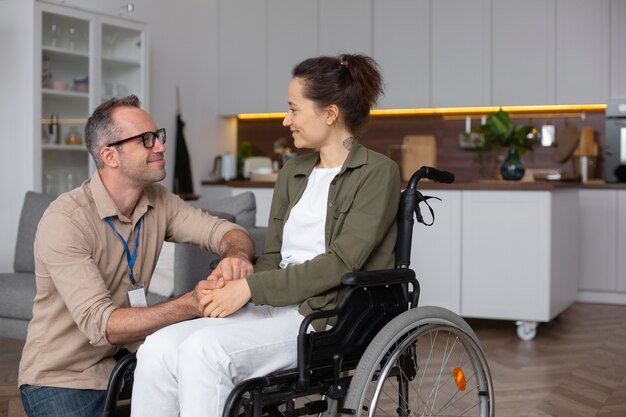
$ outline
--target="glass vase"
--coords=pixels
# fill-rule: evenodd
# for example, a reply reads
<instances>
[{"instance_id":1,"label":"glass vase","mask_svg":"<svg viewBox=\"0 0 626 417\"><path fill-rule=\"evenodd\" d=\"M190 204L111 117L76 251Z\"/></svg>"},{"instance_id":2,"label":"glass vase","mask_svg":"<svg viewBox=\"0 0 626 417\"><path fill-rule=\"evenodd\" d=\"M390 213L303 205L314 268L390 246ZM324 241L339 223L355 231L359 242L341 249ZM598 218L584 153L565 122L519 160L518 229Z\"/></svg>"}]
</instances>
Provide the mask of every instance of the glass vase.
<instances>
[{"instance_id":1,"label":"glass vase","mask_svg":"<svg viewBox=\"0 0 626 417\"><path fill-rule=\"evenodd\" d=\"M500 172L502 179L507 180L520 180L524 177L525 169L523 162L519 153L516 148L509 148L505 159L500 166Z\"/></svg>"}]
</instances>

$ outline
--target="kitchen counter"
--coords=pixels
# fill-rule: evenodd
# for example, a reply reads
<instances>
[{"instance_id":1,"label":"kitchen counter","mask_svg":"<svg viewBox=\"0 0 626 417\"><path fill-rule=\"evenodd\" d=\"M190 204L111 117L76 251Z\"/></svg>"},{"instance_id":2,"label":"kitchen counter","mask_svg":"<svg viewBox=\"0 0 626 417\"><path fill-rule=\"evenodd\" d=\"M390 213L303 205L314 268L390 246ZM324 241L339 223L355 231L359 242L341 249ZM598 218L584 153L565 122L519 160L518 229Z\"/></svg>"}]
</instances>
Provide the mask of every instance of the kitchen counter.
<instances>
[{"instance_id":1,"label":"kitchen counter","mask_svg":"<svg viewBox=\"0 0 626 417\"><path fill-rule=\"evenodd\" d=\"M480 181L458 181L452 184L444 184L428 181L422 181L419 185L419 189L441 189L443 188L451 190L508 190L531 191L549 191L559 189L573 188L588 189L626 189L626 183L613 183L595 182L582 183L574 181L530 181L526 182L514 181L492 180L482 180ZM261 181L239 180L223 181L225 180L206 180L202 182L202 186L226 186L234 188L274 188L274 182ZM407 186L405 181L403 187Z\"/></svg>"}]
</instances>

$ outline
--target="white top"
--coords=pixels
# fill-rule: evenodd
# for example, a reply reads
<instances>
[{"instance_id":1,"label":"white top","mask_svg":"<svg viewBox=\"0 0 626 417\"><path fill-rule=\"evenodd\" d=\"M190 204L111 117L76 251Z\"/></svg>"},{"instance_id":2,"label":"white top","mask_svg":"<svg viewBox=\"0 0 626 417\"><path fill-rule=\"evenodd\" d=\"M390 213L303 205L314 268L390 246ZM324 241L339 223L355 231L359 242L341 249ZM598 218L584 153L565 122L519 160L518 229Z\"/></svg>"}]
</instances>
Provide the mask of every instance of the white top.
<instances>
[{"instance_id":1,"label":"white top","mask_svg":"<svg viewBox=\"0 0 626 417\"><path fill-rule=\"evenodd\" d=\"M300 199L292 209L283 229L283 240L281 250L282 259L279 267L284 268L291 264L299 264L311 259L320 254L325 252L325 222L327 210L327 205L330 183L339 172L341 167L334 168L314 168L309 176L306 188Z\"/></svg>"}]
</instances>

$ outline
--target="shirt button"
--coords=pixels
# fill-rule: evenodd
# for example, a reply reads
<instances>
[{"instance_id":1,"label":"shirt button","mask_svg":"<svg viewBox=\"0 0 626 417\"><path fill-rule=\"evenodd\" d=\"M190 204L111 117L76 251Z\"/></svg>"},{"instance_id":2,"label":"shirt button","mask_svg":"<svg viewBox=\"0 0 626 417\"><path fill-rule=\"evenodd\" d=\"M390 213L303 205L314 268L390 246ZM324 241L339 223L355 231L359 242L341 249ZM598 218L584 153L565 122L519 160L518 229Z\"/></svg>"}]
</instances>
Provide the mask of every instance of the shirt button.
<instances>
[{"instance_id":1,"label":"shirt button","mask_svg":"<svg viewBox=\"0 0 626 417\"><path fill-rule=\"evenodd\" d=\"M328 204L329 207L332 207L333 205L332 201L331 203Z\"/></svg>"}]
</instances>

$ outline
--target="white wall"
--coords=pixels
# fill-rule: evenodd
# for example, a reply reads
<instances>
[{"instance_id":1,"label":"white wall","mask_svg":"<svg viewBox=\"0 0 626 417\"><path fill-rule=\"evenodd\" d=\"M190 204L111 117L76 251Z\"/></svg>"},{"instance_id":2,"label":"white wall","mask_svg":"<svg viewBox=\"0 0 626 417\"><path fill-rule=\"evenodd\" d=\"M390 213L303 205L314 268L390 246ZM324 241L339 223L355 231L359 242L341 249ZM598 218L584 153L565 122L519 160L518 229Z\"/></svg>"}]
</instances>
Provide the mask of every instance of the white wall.
<instances>
[{"instance_id":1,"label":"white wall","mask_svg":"<svg viewBox=\"0 0 626 417\"><path fill-rule=\"evenodd\" d=\"M33 141L34 133L34 122L31 118L32 112L31 108L34 95L33 84L34 76L33 67L34 57L32 48L27 46L33 44L33 24L34 6L31 1L17 0L2 0L0 4L0 76L0 144L2 151L2 160L0 167L0 271L12 271L13 261L19 216L25 192L33 188L35 173L35 154Z\"/></svg>"},{"instance_id":2,"label":"white wall","mask_svg":"<svg viewBox=\"0 0 626 417\"><path fill-rule=\"evenodd\" d=\"M218 43L217 16L217 0L183 0L174 2L167 0L134 0L135 10L131 17L148 23L150 40L150 111L157 125L166 127L168 134L167 166L168 175L166 182L171 189L173 180L175 147L175 119L176 113L175 90L177 84L180 88L182 117L186 124L185 131L186 141L192 164L192 171L196 193L200 194L200 182L207 178L212 168L213 157L223 151L229 150L230 142L220 134L220 122L217 118L217 47Z\"/></svg>"}]
</instances>

